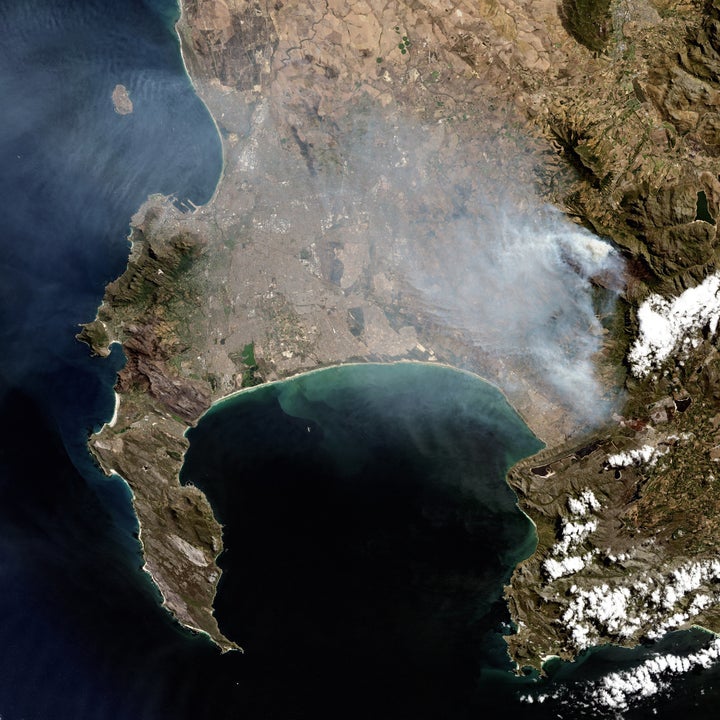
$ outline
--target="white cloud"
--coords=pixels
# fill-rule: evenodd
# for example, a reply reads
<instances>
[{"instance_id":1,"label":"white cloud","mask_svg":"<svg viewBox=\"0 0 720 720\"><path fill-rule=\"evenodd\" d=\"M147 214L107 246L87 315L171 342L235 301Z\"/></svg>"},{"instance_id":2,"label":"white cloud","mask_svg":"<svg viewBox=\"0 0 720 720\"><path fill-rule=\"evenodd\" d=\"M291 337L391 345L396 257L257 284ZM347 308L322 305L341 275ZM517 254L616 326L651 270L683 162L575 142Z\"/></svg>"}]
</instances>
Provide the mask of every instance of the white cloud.
<instances>
[{"instance_id":1,"label":"white cloud","mask_svg":"<svg viewBox=\"0 0 720 720\"><path fill-rule=\"evenodd\" d=\"M638 310L639 334L628 356L633 374L639 377L647 375L651 370L656 369L675 351L685 347L696 346L702 329L708 325L711 334L715 334L720 318L720 272L708 277L698 286L685 291L679 296L670 300L654 294L647 298Z\"/></svg>"},{"instance_id":2,"label":"white cloud","mask_svg":"<svg viewBox=\"0 0 720 720\"><path fill-rule=\"evenodd\" d=\"M562 518L558 542L549 550L553 556L545 560L542 565L543 569L550 581L566 576L578 573L591 562L596 549L583 555L568 556L569 552L577 548L598 528L597 520L593 519L583 522L576 522L567 518ZM568 507L573 515L581 517L586 516L589 511L599 509L600 505L592 491L586 490L577 498L568 497Z\"/></svg>"},{"instance_id":3,"label":"white cloud","mask_svg":"<svg viewBox=\"0 0 720 720\"><path fill-rule=\"evenodd\" d=\"M588 489L585 489L578 498L569 497L567 502L568 508L571 514L579 517L583 517L592 511L596 511L600 509L601 505L592 491Z\"/></svg>"},{"instance_id":4,"label":"white cloud","mask_svg":"<svg viewBox=\"0 0 720 720\"><path fill-rule=\"evenodd\" d=\"M625 467L635 465L647 464L652 467L656 464L659 457L667 453L667 449L663 450L649 445L645 445L640 448L630 450L608 456L606 462L611 467Z\"/></svg>"},{"instance_id":5,"label":"white cloud","mask_svg":"<svg viewBox=\"0 0 720 720\"><path fill-rule=\"evenodd\" d=\"M627 584L611 586L606 583L583 588L573 585L569 593L570 599L560 621L568 628L576 649L580 650L608 639L624 640L632 637L658 639L671 630L685 625L707 608L720 601L720 596L715 591L714 585L720 578L720 560L705 560L687 563L656 579L640 573L628 578ZM564 561L544 568L553 579L572 573L564 571L578 564L564 565ZM585 566L589 563L590 553L582 558Z\"/></svg>"},{"instance_id":6,"label":"white cloud","mask_svg":"<svg viewBox=\"0 0 720 720\"><path fill-rule=\"evenodd\" d=\"M563 518L561 526L559 542L552 548L552 553L557 556L560 555L565 555L572 549L576 548L586 540L589 535L597 530L598 524L594 519L584 523L576 522Z\"/></svg>"},{"instance_id":7,"label":"white cloud","mask_svg":"<svg viewBox=\"0 0 720 720\"><path fill-rule=\"evenodd\" d=\"M633 668L608 674L596 681L589 681L559 688L550 694L544 688L542 692L521 694L520 700L527 703L540 702L540 697L561 702L565 700L573 707L588 706L597 710L604 708L614 712L623 713L643 700L669 690L672 679L698 669L708 669L720 660L720 638L714 638L707 647L684 656L669 654L655 654Z\"/></svg>"},{"instance_id":8,"label":"white cloud","mask_svg":"<svg viewBox=\"0 0 720 720\"><path fill-rule=\"evenodd\" d=\"M557 560L550 558L546 559L543 564L543 568L552 581L560 577L571 575L579 572L592 560L592 554L589 553L584 556L575 556L567 557Z\"/></svg>"}]
</instances>

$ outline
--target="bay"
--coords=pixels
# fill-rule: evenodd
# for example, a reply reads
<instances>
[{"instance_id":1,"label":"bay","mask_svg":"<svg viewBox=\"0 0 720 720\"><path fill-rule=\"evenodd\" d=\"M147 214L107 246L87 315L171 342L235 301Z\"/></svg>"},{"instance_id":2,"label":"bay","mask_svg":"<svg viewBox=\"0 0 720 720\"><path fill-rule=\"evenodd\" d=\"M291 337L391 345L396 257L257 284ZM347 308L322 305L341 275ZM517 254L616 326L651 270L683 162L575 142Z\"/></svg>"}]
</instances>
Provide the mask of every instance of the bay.
<instances>
[{"instance_id":1,"label":"bay","mask_svg":"<svg viewBox=\"0 0 720 720\"><path fill-rule=\"evenodd\" d=\"M227 514L228 549L217 610L224 630L248 647L246 654L221 654L207 640L180 627L160 606L159 594L142 571L136 523L125 483L102 475L87 455L86 436L112 415L114 374L125 360L116 350L108 360L93 359L74 338L78 323L92 319L107 282L121 273L127 258L128 220L150 193L159 192L202 203L212 195L221 170L221 150L214 124L185 75L173 26L179 9L171 0L1 0L0 95L3 100L0 149L3 214L0 241L0 716L5 720L123 720L185 718L397 717L411 708L426 716L613 717L620 711L598 703L598 690L619 672L632 672L653 658L692 657L714 640L703 632L675 633L657 644L629 650L596 648L572 663L557 663L547 680L512 675L501 635L510 629L500 590L515 562L532 550L532 534L501 477L519 450L498 451L497 440L512 411L498 399L489 415L449 402L458 393L439 394L437 379L369 381L375 369L348 371L364 380L362 393L321 373L226 402L255 408L239 426L231 421L225 431L242 447L255 438L256 469L238 475L265 525L245 539L238 483L211 482L204 476L214 467L223 478L233 449L219 444L215 459L205 460L200 440L186 471L208 486L220 515ZM627 717L714 717L718 694L718 664L666 677L648 697L636 696L621 713ZM279 457L271 427L286 427L303 452L288 460L270 490L259 483ZM114 112L110 95L118 82L128 87L135 111L123 117ZM522 452L532 452L532 438L521 424L516 435L530 443ZM197 429L197 439L213 421L214 410Z\"/></svg>"},{"instance_id":2,"label":"bay","mask_svg":"<svg viewBox=\"0 0 720 720\"><path fill-rule=\"evenodd\" d=\"M216 405L188 435L191 443L181 478L205 490L223 526L227 551L220 563L224 571L216 606L222 628L244 646L256 687L267 685L267 695L280 704L277 714L297 708L310 715L329 717L333 710L350 717L473 717L489 700L478 690L485 669L512 671L501 634L510 627L501 592L516 563L534 551L536 538L532 524L520 511L504 476L511 464L542 446L496 388L469 374L439 366L405 363L394 365L357 365L326 369L240 394Z\"/></svg>"}]
</instances>

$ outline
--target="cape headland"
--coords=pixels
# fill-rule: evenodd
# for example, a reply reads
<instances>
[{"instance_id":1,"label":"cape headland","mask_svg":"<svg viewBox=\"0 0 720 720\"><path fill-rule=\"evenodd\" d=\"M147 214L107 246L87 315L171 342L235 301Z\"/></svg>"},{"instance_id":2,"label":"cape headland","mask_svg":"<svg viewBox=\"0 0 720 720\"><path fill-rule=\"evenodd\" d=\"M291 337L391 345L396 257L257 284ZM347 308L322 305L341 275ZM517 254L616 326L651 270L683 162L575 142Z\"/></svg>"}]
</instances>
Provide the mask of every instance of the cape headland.
<instances>
[{"instance_id":1,"label":"cape headland","mask_svg":"<svg viewBox=\"0 0 720 720\"><path fill-rule=\"evenodd\" d=\"M507 639L517 665L540 667L545 656L572 657L587 646L609 642L629 644L695 623L720 631L719 491L715 479L720 443L717 318L717 245L720 34L720 5L674 2L514 2L378 3L332 0L318 7L216 0L183 0L178 30L188 71L223 140L224 172L212 201L194 209L173 198L151 197L132 220L132 249L125 274L109 285L95 321L79 334L99 355L121 342L128 362L118 377L118 416L89 441L103 469L119 473L132 487L147 567L178 620L207 633L224 649L237 647L220 633L212 613L223 533L202 493L177 481L187 444L184 433L214 401L246 386L344 362L415 360L441 362L482 375L499 385L548 449L513 468L508 479L538 530L538 551L518 567L506 592L518 632ZM594 414L581 408L586 375L573 396L537 354L504 344L510 329L488 335L473 318L474 289L462 285L468 266L506 219L510 207L525 236L551 238L554 254L586 285L599 319L590 323L593 342L575 364L594 368L586 405L607 408ZM547 203L614 244L603 249L545 209ZM624 267L593 258L598 254L623 254Z\"/></svg>"}]
</instances>

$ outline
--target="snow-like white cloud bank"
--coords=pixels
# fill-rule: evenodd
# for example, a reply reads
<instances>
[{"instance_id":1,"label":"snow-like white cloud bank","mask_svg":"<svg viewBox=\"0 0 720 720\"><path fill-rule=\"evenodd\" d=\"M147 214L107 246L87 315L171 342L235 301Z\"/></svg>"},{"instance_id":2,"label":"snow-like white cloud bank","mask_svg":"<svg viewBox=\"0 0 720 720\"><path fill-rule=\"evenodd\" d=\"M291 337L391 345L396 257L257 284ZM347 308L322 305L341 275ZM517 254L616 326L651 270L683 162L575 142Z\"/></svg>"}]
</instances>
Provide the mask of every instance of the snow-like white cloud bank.
<instances>
[{"instance_id":1,"label":"snow-like white cloud bank","mask_svg":"<svg viewBox=\"0 0 720 720\"><path fill-rule=\"evenodd\" d=\"M579 517L583 517L589 513L599 511L601 504L591 489L584 489L578 497L569 496L567 501L568 509L571 514Z\"/></svg>"},{"instance_id":2,"label":"snow-like white cloud bank","mask_svg":"<svg viewBox=\"0 0 720 720\"><path fill-rule=\"evenodd\" d=\"M615 718L644 700L669 690L674 679L700 669L708 669L720 661L720 638L716 638L706 647L686 655L666 654L657 653L632 669L610 673L598 680L578 683L549 690L525 693L520 697L523 702L532 704L553 701L554 706L566 703L574 707L577 712L583 709L592 709L595 717L607 716L608 710Z\"/></svg>"},{"instance_id":3,"label":"snow-like white cloud bank","mask_svg":"<svg viewBox=\"0 0 720 720\"><path fill-rule=\"evenodd\" d=\"M549 558L544 561L543 565L543 569L551 581L563 577L576 574L585 568L592 560L592 553L587 553L583 556L574 556L562 557L558 560L554 558Z\"/></svg>"},{"instance_id":4,"label":"snow-like white cloud bank","mask_svg":"<svg viewBox=\"0 0 720 720\"><path fill-rule=\"evenodd\" d=\"M629 353L628 358L633 374L638 377L642 377L659 368L665 360L675 352L683 350L698 343L700 334L707 327L711 335L715 333L720 319L720 272L708 277L699 285L685 291L679 296L673 299L667 299L657 295L652 295L645 300L638 310L639 335Z\"/></svg>"},{"instance_id":5,"label":"snow-like white cloud bank","mask_svg":"<svg viewBox=\"0 0 720 720\"><path fill-rule=\"evenodd\" d=\"M720 594L717 590L717 584L720 580L720 560L704 560L685 564L664 575L637 573L629 576L626 583L620 584L601 583L582 588L574 585L569 589L569 602L561 617L561 622L569 631L574 647L578 651L611 639L619 641L635 637L656 640L672 630L688 625L708 607L720 603ZM568 571L562 575L575 574Z\"/></svg>"},{"instance_id":6,"label":"snow-like white cloud bank","mask_svg":"<svg viewBox=\"0 0 720 720\"><path fill-rule=\"evenodd\" d=\"M590 520L586 522L575 522L566 518L562 518L558 543L552 549L553 555L565 555L571 550L576 548L584 542L588 536L597 530L598 524L596 520Z\"/></svg>"},{"instance_id":7,"label":"snow-like white cloud bank","mask_svg":"<svg viewBox=\"0 0 720 720\"><path fill-rule=\"evenodd\" d=\"M654 467L660 457L669 451L666 449L662 449L648 445L644 446L608 456L606 462L609 467L617 468L642 465L647 465Z\"/></svg>"},{"instance_id":8,"label":"snow-like white cloud bank","mask_svg":"<svg viewBox=\"0 0 720 720\"><path fill-rule=\"evenodd\" d=\"M562 517L557 539L557 543L550 548L551 557L547 558L542 565L543 572L551 582L559 578L577 574L593 562L597 549L582 554L578 552L580 547L598 528L598 521L592 518L581 521ZM577 497L568 497L568 507L571 514L577 518L585 518L590 514L599 510L601 506L594 493L587 488Z\"/></svg>"},{"instance_id":9,"label":"snow-like white cloud bank","mask_svg":"<svg viewBox=\"0 0 720 720\"><path fill-rule=\"evenodd\" d=\"M601 349L603 332L593 304L590 277L600 277L616 293L621 288L622 260L613 247L551 208L531 207L522 212L485 206L478 209L478 217L462 217L448 224L435 247L413 247L410 280L434 315L444 323L458 329L481 350L494 357L507 358L536 372L574 413L579 421L592 421L607 411L609 406L596 376L595 355Z\"/></svg>"}]
</instances>

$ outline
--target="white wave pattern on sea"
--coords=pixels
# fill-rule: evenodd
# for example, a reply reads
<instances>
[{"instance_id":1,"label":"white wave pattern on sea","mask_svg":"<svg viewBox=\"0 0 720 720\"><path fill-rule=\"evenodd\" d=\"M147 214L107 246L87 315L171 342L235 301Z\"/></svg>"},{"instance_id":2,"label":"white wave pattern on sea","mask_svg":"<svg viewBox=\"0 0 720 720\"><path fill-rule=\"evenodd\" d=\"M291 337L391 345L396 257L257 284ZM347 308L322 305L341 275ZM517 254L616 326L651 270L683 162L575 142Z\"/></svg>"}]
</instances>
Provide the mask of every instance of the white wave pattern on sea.
<instances>
[{"instance_id":1,"label":"white wave pattern on sea","mask_svg":"<svg viewBox=\"0 0 720 720\"><path fill-rule=\"evenodd\" d=\"M521 695L519 699L528 704L552 702L562 704L572 704L573 708L594 710L595 714L602 713L606 716L615 717L648 699L671 692L673 680L692 671L710 668L720 660L720 638L715 638L707 647L687 655L659 654L653 655L635 668L611 673L595 681L589 681L561 687L551 692L538 691Z\"/></svg>"}]
</instances>

